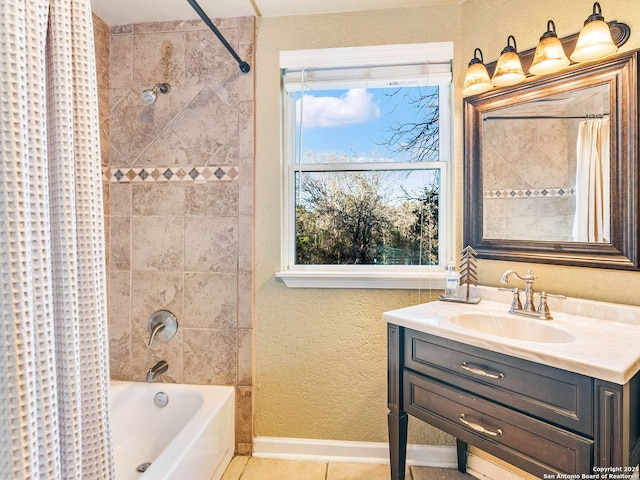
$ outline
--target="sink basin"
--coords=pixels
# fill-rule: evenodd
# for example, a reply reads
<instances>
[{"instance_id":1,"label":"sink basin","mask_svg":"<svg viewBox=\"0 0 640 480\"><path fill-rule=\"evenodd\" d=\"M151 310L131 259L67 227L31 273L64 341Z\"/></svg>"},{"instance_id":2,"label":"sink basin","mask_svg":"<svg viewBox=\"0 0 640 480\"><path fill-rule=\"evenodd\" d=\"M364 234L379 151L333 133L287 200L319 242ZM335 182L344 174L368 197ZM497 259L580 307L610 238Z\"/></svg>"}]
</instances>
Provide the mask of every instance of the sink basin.
<instances>
[{"instance_id":1,"label":"sink basin","mask_svg":"<svg viewBox=\"0 0 640 480\"><path fill-rule=\"evenodd\" d=\"M572 342L576 339L572 334L566 331L548 324L546 320L528 319L522 318L515 316L500 316L484 314L459 314L446 319L451 323L460 327L481 333L511 339L545 343L565 343Z\"/></svg>"}]
</instances>

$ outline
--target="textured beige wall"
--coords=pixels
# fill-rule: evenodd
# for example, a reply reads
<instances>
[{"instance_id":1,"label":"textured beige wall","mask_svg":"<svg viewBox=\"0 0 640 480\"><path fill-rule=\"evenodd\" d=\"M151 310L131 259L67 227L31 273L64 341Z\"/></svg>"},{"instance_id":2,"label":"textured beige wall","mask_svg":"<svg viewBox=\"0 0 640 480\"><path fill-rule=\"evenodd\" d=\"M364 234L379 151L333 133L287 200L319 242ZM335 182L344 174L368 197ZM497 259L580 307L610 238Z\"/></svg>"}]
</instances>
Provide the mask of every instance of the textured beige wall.
<instances>
[{"instance_id":1,"label":"textured beige wall","mask_svg":"<svg viewBox=\"0 0 640 480\"><path fill-rule=\"evenodd\" d=\"M289 289L273 277L280 267L280 132L279 128L280 92L278 57L280 50L424 42L449 40L458 42L460 6L402 9L349 14L268 18L260 20L257 36L256 200L256 307L255 378L256 382L255 423L256 435L362 441L386 441L386 329L380 318L384 311L429 300L428 292L375 290L341 290ZM435 444L450 442L449 438L430 427L418 427L414 421L411 437Z\"/></svg>"},{"instance_id":2,"label":"textured beige wall","mask_svg":"<svg viewBox=\"0 0 640 480\"><path fill-rule=\"evenodd\" d=\"M272 436L367 441L386 441L386 358L385 329L380 319L383 311L429 300L429 292L400 291L289 289L273 277L280 267L280 113L278 51L284 50L454 40L456 196L461 204L462 121L460 88L466 67L475 47L481 47L488 62L496 59L510 33L516 36L520 50L534 47L550 18L554 19L560 36L577 32L591 11L592 2L540 0L468 0L459 5L318 16L298 16L261 19L257 33L256 202L255 383L255 433L259 436ZM593 269L481 261L478 266L481 284L497 285L500 275L506 268L531 269L539 276L538 285L549 292L624 303L640 304L640 298L634 294L640 286L640 274ZM640 47L640 17L636 3L625 0L605 0L600 2L606 19L624 21L632 27L632 36L624 50ZM450 437L415 422L410 422L410 441L432 444L450 444ZM458 208L456 249L461 249L462 212Z\"/></svg>"}]
</instances>

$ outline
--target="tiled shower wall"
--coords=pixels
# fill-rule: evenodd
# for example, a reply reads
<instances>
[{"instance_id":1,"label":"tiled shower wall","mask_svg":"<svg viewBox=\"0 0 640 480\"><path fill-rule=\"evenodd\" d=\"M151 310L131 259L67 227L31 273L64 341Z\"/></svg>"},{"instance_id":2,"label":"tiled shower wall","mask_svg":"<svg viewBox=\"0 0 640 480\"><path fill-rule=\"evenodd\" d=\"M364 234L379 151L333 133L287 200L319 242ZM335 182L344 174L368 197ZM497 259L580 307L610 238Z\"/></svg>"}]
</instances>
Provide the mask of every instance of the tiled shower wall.
<instances>
[{"instance_id":1,"label":"tiled shower wall","mask_svg":"<svg viewBox=\"0 0 640 480\"><path fill-rule=\"evenodd\" d=\"M253 72L242 75L235 61L205 24L200 20L111 26L110 62L109 183L109 298L111 378L144 381L147 369L160 360L167 360L170 370L158 380L181 383L234 385L237 392L236 435L238 453L250 453L252 438L252 247L253 216L254 104ZM253 17L214 20L218 28L243 59L252 64L255 38ZM148 348L148 319L154 312L164 308L174 313L180 325L175 339ZM141 98L142 91L164 81L172 85L169 94L159 94L156 103L148 106Z\"/></svg>"}]
</instances>

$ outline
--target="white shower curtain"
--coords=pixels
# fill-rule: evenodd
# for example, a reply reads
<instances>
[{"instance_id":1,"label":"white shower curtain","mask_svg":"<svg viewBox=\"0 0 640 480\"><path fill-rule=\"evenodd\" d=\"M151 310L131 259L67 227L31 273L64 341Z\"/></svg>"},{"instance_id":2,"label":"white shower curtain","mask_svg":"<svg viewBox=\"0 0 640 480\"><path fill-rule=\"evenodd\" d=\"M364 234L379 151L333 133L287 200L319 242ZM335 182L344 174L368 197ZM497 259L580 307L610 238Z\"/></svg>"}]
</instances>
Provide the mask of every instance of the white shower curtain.
<instances>
[{"instance_id":1,"label":"white shower curtain","mask_svg":"<svg viewBox=\"0 0 640 480\"><path fill-rule=\"evenodd\" d=\"M92 18L88 0L0 0L0 303L0 479L114 479L113 456L110 431L106 291L101 174Z\"/></svg>"},{"instance_id":2,"label":"white shower curtain","mask_svg":"<svg viewBox=\"0 0 640 480\"><path fill-rule=\"evenodd\" d=\"M579 126L577 147L576 190L576 207L573 232L574 241L605 243L610 241L610 129L609 118L593 119L580 122Z\"/></svg>"}]
</instances>

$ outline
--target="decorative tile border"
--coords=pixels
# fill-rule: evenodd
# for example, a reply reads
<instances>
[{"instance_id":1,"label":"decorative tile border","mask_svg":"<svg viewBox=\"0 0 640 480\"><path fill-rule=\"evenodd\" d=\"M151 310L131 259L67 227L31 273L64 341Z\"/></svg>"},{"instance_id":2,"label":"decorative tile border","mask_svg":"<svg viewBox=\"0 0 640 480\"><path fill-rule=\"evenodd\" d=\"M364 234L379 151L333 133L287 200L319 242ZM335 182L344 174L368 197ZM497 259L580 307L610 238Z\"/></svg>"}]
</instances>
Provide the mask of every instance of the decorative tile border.
<instances>
[{"instance_id":1,"label":"decorative tile border","mask_svg":"<svg viewBox=\"0 0 640 480\"><path fill-rule=\"evenodd\" d=\"M239 174L239 168L235 165L224 165L202 166L194 166L135 167L111 167L105 170L105 180L114 183L151 182L208 182L231 181L238 180Z\"/></svg>"},{"instance_id":2,"label":"decorative tile border","mask_svg":"<svg viewBox=\"0 0 640 480\"><path fill-rule=\"evenodd\" d=\"M559 197L568 197L575 196L575 187L551 187L553 188L519 189L507 189L485 190L483 192L483 198L503 198L508 199L515 198L536 198Z\"/></svg>"}]
</instances>

